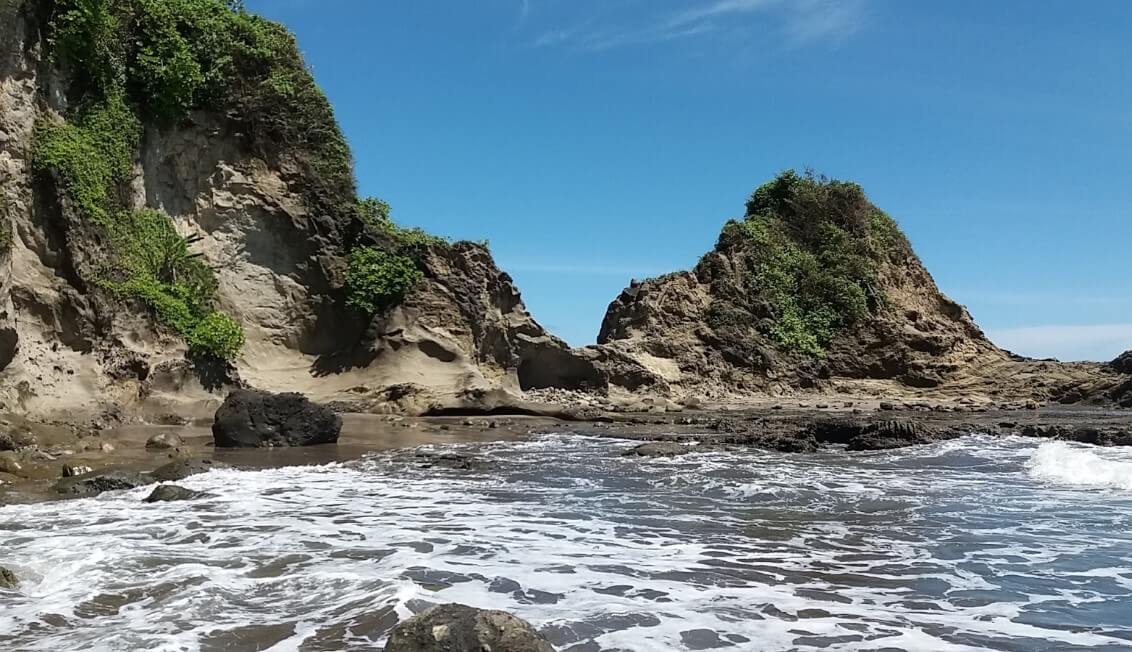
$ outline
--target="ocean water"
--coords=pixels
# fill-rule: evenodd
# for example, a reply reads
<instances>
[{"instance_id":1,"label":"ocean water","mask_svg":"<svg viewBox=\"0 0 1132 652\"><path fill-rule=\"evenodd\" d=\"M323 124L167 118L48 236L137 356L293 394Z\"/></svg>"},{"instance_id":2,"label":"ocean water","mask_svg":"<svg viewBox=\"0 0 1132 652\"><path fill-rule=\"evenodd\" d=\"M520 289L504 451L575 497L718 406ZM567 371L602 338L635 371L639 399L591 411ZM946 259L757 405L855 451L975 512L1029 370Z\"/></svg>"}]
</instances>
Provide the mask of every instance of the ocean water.
<instances>
[{"instance_id":1,"label":"ocean water","mask_svg":"<svg viewBox=\"0 0 1132 652\"><path fill-rule=\"evenodd\" d=\"M650 652L668 650L998 650L1021 651L1132 650L1132 451L1012 438L978 436L901 451L794 455L755 451L695 454L673 459L623 458L626 441L549 434L521 442L434 448L474 454L482 460L475 470L421 469L410 451L390 452L356 462L254 471L218 470L180 483L213 495L193 502L147 505L145 488L78 501L0 507L0 563L16 571L23 583L20 593L0 593L0 650L269 650L288 651L379 650L395 621L436 603L455 602L508 610L534 623L560 650Z\"/></svg>"}]
</instances>

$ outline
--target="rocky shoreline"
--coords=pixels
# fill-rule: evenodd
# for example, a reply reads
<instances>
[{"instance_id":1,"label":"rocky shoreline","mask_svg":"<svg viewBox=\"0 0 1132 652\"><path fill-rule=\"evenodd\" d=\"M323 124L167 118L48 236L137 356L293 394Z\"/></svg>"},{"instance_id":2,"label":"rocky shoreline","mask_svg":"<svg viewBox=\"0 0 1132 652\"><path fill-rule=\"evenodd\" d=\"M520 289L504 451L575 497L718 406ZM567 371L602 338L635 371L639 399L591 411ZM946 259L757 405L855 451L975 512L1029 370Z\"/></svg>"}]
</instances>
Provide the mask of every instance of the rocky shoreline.
<instances>
[{"instance_id":1,"label":"rocky shoreline","mask_svg":"<svg viewBox=\"0 0 1132 652\"><path fill-rule=\"evenodd\" d=\"M742 405L707 405L697 399L677 403L657 397L616 403L560 393L553 397L570 400L570 405L536 402L483 406L478 410L417 417L342 412L336 414L297 395L278 395L248 409L256 393L236 391L212 420L166 418L160 423L39 423L11 415L0 418L0 503L87 497L106 491L179 480L217 467L258 468L349 461L375 451L432 444L510 441L541 433L570 433L643 442L625 454L647 456L755 448L805 455L832 446L854 451L901 448L974 434L1031 437L1106 446L1132 446L1132 422L1127 411L1075 406L1042 406L1035 402L999 404L969 400L897 402L845 396L824 396L789 402L767 399ZM463 464L465 459L440 459L422 452L422 466ZM333 436L318 429L333 429Z\"/></svg>"}]
</instances>

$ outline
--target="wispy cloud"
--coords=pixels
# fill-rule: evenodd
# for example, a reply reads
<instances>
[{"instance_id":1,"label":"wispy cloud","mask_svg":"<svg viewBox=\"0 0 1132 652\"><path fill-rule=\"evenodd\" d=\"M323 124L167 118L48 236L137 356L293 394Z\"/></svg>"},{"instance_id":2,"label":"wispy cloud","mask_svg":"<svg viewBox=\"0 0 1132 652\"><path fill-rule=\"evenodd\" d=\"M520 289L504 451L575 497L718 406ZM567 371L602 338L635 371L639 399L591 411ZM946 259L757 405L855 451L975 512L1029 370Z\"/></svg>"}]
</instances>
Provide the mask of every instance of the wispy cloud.
<instances>
[{"instance_id":1,"label":"wispy cloud","mask_svg":"<svg viewBox=\"0 0 1132 652\"><path fill-rule=\"evenodd\" d=\"M1040 358L1052 357L1062 360L1084 360L1105 361L1112 360L1123 351L1132 349L1132 323L1091 325L1052 325L988 330L987 334L996 344L1015 353Z\"/></svg>"},{"instance_id":2,"label":"wispy cloud","mask_svg":"<svg viewBox=\"0 0 1132 652\"><path fill-rule=\"evenodd\" d=\"M864 16L864 0L699 0L676 10L641 11L635 8L630 11L606 11L600 18L590 15L583 17L580 23L568 26L558 25L537 35L532 42L536 47L566 46L585 51L599 51L701 37L726 30L744 29L757 20L767 31L777 31L793 46L822 40L839 41L860 29ZM617 3L602 5L607 9Z\"/></svg>"}]
</instances>

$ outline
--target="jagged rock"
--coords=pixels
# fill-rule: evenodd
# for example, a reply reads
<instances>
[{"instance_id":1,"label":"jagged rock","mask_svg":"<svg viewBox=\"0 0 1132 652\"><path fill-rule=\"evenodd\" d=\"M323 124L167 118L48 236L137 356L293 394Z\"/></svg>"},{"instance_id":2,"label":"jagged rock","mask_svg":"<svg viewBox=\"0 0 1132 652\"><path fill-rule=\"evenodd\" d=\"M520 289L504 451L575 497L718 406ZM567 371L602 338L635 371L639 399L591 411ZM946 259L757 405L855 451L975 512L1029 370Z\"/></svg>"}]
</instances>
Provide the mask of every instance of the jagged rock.
<instances>
[{"instance_id":1,"label":"jagged rock","mask_svg":"<svg viewBox=\"0 0 1132 652\"><path fill-rule=\"evenodd\" d=\"M13 572L6 568L0 566L0 589L4 589L14 591L19 588L19 583L18 579Z\"/></svg>"},{"instance_id":2,"label":"jagged rock","mask_svg":"<svg viewBox=\"0 0 1132 652\"><path fill-rule=\"evenodd\" d=\"M181 447L184 443L180 436L174 433L163 432L155 434L148 439L145 445L146 450L160 451L174 449Z\"/></svg>"},{"instance_id":3,"label":"jagged rock","mask_svg":"<svg viewBox=\"0 0 1132 652\"><path fill-rule=\"evenodd\" d=\"M169 484L162 484L155 488L144 500L145 503L170 502L191 500L205 495L204 492L199 492L175 485Z\"/></svg>"},{"instance_id":4,"label":"jagged rock","mask_svg":"<svg viewBox=\"0 0 1132 652\"><path fill-rule=\"evenodd\" d=\"M1116 381L1114 368L1101 364L1022 360L996 347L977 326L967 311L942 293L897 227L854 185L785 174L755 191L744 219L725 226L714 249L703 256L694 269L631 284L609 306L598 337L599 350L616 353L653 373L674 391L741 398L757 393L775 394L797 389L832 389L873 394L881 386L896 396L922 388L957 387L1019 400L1103 401ZM792 284L792 288L835 286L860 292L857 310L829 296L818 297L828 310L847 314L824 345L800 336L791 338L791 322L785 322L779 294L757 278L767 266L780 265L767 273L770 279L796 272L788 263L778 263L762 249L769 247L827 260L823 247L838 248L832 258L845 254L868 260L866 278L848 268L823 267L814 284ZM1071 384L1075 392L1058 392L1057 387ZM839 237L816 237L817 233L838 233Z\"/></svg>"},{"instance_id":5,"label":"jagged rock","mask_svg":"<svg viewBox=\"0 0 1132 652\"><path fill-rule=\"evenodd\" d=\"M554 648L527 623L506 612L480 609L454 604L449 604L431 608L396 626L392 632L384 652L554 652Z\"/></svg>"},{"instance_id":6,"label":"jagged rock","mask_svg":"<svg viewBox=\"0 0 1132 652\"><path fill-rule=\"evenodd\" d=\"M155 481L162 482L176 482L196 474L205 473L217 468L226 468L224 464L219 464L211 460L193 459L180 459L161 466L150 474Z\"/></svg>"},{"instance_id":7,"label":"jagged rock","mask_svg":"<svg viewBox=\"0 0 1132 652\"><path fill-rule=\"evenodd\" d=\"M54 490L60 494L76 497L85 497L94 496L106 491L126 490L149 484L153 481L139 473L127 471L105 471L86 474L62 479L54 485Z\"/></svg>"},{"instance_id":8,"label":"jagged rock","mask_svg":"<svg viewBox=\"0 0 1132 652\"><path fill-rule=\"evenodd\" d=\"M342 424L342 418L325 407L314 404L304 396L296 393L274 394L249 390L234 390L216 413L212 429L215 445L222 448L298 446L305 446L337 442Z\"/></svg>"},{"instance_id":9,"label":"jagged rock","mask_svg":"<svg viewBox=\"0 0 1132 652\"><path fill-rule=\"evenodd\" d=\"M4 432L0 432L0 452L5 451L13 451L17 449L17 445L8 433Z\"/></svg>"},{"instance_id":10,"label":"jagged rock","mask_svg":"<svg viewBox=\"0 0 1132 652\"><path fill-rule=\"evenodd\" d=\"M1132 375L1132 349L1119 356L1109 364L1118 372L1124 374Z\"/></svg>"}]
</instances>

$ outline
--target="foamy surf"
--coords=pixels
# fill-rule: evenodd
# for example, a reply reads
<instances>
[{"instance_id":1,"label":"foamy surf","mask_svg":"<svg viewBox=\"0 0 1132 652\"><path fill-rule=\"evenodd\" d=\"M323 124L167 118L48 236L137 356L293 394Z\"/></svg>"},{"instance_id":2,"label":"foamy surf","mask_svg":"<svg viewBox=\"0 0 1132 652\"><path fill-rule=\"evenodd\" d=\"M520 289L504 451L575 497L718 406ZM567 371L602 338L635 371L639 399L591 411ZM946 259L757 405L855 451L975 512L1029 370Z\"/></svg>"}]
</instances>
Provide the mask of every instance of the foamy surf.
<instances>
[{"instance_id":1,"label":"foamy surf","mask_svg":"<svg viewBox=\"0 0 1132 652\"><path fill-rule=\"evenodd\" d=\"M531 442L460 447L484 460L478 471L421 469L408 453L392 453L354 464L255 471L215 471L183 483L215 495L192 503L141 504L145 490L105 495L93 500L0 508L0 551L24 582L21 594L0 594L0 650L266 650L303 652L381 649L393 623L432 603L454 602L509 610L535 624L561 651L770 650L1132 650L1132 498L1060 489L1031 476L1025 460L1036 452L1032 442L984 437L897 452L795 456L760 452L699 454L663 460L621 458L625 442L549 435Z\"/></svg>"},{"instance_id":2,"label":"foamy surf","mask_svg":"<svg viewBox=\"0 0 1132 652\"><path fill-rule=\"evenodd\" d=\"M1117 448L1101 449L1084 445L1061 442L1048 442L1040 445L1027 462L1030 474L1034 478L1056 484L1075 487L1113 489L1132 492L1132 452Z\"/></svg>"}]
</instances>

